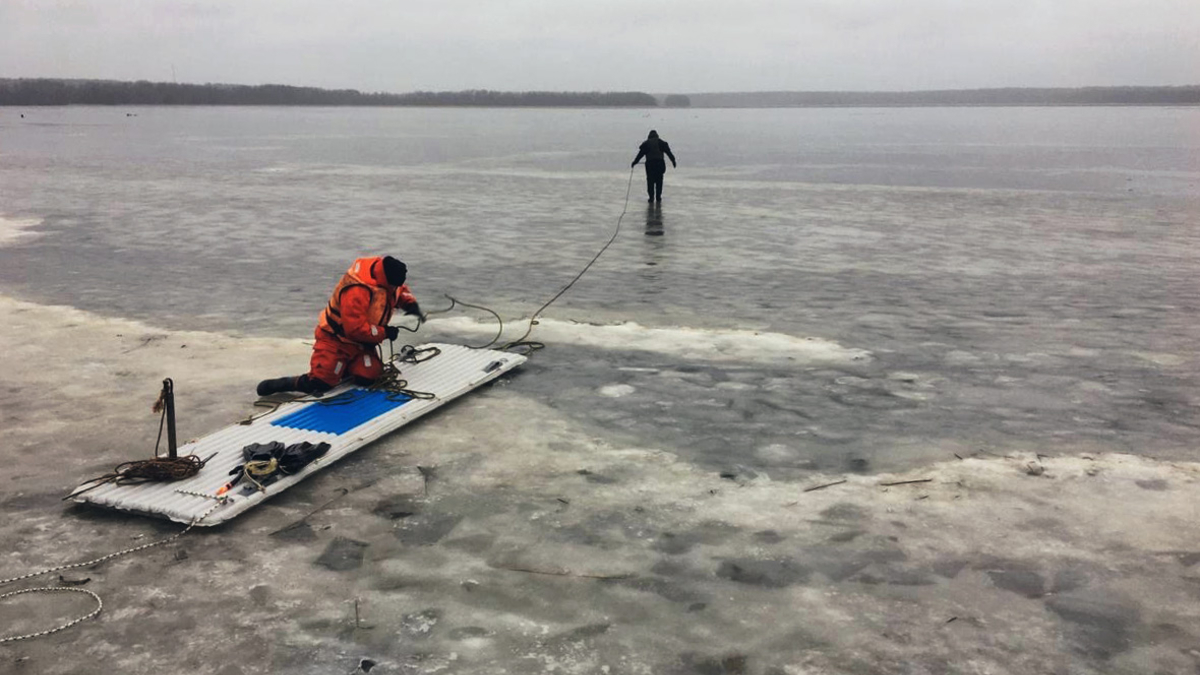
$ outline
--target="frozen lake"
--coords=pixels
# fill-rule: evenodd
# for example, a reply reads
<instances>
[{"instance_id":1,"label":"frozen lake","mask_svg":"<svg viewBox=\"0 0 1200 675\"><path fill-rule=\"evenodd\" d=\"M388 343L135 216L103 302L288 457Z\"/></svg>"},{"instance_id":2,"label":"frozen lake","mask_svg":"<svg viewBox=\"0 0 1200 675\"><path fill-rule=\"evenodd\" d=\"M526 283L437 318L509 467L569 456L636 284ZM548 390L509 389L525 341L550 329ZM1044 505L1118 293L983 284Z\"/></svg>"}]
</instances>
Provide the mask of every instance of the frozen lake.
<instances>
[{"instance_id":1,"label":"frozen lake","mask_svg":"<svg viewBox=\"0 0 1200 675\"><path fill-rule=\"evenodd\" d=\"M1106 450L1172 458L1193 457L1197 438L1200 171L1200 110L1187 108L633 110L305 109L264 108L47 108L0 113L0 214L6 229L35 232L0 248L0 290L17 298L139 320L165 328L306 339L333 283L354 256L390 252L409 263L411 285L427 311L450 306L445 294L499 311L514 338L530 315L577 273L622 223L618 239L580 282L546 311L532 338L547 343L510 385L610 438L669 451L709 469L741 466L782 481L817 472L897 470L953 456L1018 449L1055 453ZM680 168L668 171L662 208L647 208L641 171L628 172L638 144L652 127L673 145ZM426 325L417 338L482 344L496 332L489 314L458 308Z\"/></svg>"},{"instance_id":2,"label":"frozen lake","mask_svg":"<svg viewBox=\"0 0 1200 675\"><path fill-rule=\"evenodd\" d=\"M67 570L62 580L102 594L105 612L62 633L5 647L17 671L64 675L80 672L239 674L403 673L873 675L957 673L1111 675L1195 672L1198 640L1197 345L1200 109L463 110L62 108L0 111L0 421L6 465L0 493L1 578L94 557L179 532L173 523L62 504L61 497L81 480L151 454L159 419L148 410L164 377L175 378L181 440L205 435L252 413L254 382L305 368L315 316L350 258L387 251L408 261L413 289L427 310L448 308L447 294L500 313L508 340L622 227L604 257L542 316L531 337L547 345L512 374L363 449L231 522L99 566ZM32 594L0 602L2 635L43 630L89 611L80 598ZM650 127L670 141L681 165L668 173L662 209L648 209L629 162ZM483 345L497 333L489 313L461 307L434 316L417 339Z\"/></svg>"}]
</instances>

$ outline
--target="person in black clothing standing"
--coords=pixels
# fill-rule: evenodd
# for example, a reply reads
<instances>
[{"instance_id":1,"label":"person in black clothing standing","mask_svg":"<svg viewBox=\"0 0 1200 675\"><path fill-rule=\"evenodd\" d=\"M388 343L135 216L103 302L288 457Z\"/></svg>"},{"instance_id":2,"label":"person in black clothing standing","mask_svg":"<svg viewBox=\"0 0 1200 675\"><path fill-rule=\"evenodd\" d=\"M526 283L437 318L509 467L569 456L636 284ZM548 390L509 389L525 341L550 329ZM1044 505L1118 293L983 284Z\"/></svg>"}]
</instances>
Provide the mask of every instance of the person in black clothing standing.
<instances>
[{"instance_id":1,"label":"person in black clothing standing","mask_svg":"<svg viewBox=\"0 0 1200 675\"><path fill-rule=\"evenodd\" d=\"M643 156L646 160L645 165L649 202L661 202L662 197L663 181L666 169L664 155L669 158L673 167L677 167L676 160L667 142L659 137L657 131L651 129L646 140L640 145L638 153L630 167L634 167Z\"/></svg>"}]
</instances>

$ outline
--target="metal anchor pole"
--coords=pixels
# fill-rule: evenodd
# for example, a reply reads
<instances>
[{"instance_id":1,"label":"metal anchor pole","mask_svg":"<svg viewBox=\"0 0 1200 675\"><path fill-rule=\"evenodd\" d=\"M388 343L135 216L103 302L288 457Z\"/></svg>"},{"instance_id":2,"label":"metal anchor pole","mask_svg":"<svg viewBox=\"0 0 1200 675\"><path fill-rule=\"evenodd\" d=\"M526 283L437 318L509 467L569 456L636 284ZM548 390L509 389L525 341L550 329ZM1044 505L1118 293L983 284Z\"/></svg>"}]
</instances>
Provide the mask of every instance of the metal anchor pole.
<instances>
[{"instance_id":1,"label":"metal anchor pole","mask_svg":"<svg viewBox=\"0 0 1200 675\"><path fill-rule=\"evenodd\" d=\"M163 380L163 388L162 395L167 423L169 454L169 458L173 459L177 458L177 443L173 389L173 381L169 378Z\"/></svg>"}]
</instances>

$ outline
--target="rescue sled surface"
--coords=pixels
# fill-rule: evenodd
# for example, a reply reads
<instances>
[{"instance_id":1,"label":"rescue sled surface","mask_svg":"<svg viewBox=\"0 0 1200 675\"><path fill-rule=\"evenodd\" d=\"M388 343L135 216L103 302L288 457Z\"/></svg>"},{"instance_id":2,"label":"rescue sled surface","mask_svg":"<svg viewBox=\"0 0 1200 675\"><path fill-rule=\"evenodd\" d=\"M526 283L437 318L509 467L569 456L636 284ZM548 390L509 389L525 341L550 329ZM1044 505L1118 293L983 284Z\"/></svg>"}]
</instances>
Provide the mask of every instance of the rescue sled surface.
<instances>
[{"instance_id":1,"label":"rescue sled surface","mask_svg":"<svg viewBox=\"0 0 1200 675\"><path fill-rule=\"evenodd\" d=\"M248 424L235 424L177 448L179 456L193 454L202 459L213 455L197 475L184 480L120 486L109 482L74 497L73 501L168 518L181 523L191 523L204 516L197 526L210 526L225 522L358 449L454 399L494 379L525 362L526 356L507 352L473 349L457 345L430 343L416 349L437 348L441 353L417 364L401 364L401 378L407 381L407 390L432 394L433 398L410 398L343 384L314 401L287 402ZM243 448L249 444L277 442L289 445L305 442L330 444L329 451L291 475L282 476L260 491L245 479L219 499L218 492L231 478L230 472L244 463Z\"/></svg>"}]
</instances>

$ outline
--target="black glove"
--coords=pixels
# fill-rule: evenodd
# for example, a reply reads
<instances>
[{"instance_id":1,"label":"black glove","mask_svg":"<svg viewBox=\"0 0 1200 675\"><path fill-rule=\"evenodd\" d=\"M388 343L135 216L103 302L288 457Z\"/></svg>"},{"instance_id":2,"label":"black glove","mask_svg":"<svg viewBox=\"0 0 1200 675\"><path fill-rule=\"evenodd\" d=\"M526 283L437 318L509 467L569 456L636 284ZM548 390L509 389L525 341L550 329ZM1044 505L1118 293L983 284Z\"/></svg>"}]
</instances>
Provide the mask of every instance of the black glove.
<instances>
[{"instance_id":1,"label":"black glove","mask_svg":"<svg viewBox=\"0 0 1200 675\"><path fill-rule=\"evenodd\" d=\"M635 161L631 163L631 168L635 167L638 163L636 160Z\"/></svg>"},{"instance_id":2,"label":"black glove","mask_svg":"<svg viewBox=\"0 0 1200 675\"><path fill-rule=\"evenodd\" d=\"M414 302L404 307L404 313L407 315L422 317L423 315L420 310L419 303Z\"/></svg>"},{"instance_id":3,"label":"black glove","mask_svg":"<svg viewBox=\"0 0 1200 675\"><path fill-rule=\"evenodd\" d=\"M391 325L385 327L386 336L389 341L394 341L398 338L399 334L399 328Z\"/></svg>"},{"instance_id":4,"label":"black glove","mask_svg":"<svg viewBox=\"0 0 1200 675\"><path fill-rule=\"evenodd\" d=\"M672 166L673 168L677 168L677 164L676 164L675 160L672 160Z\"/></svg>"}]
</instances>

